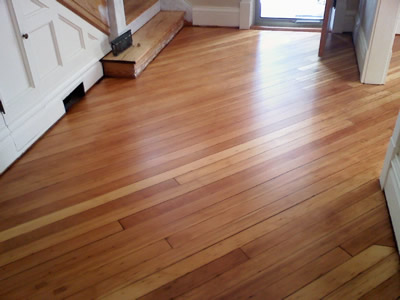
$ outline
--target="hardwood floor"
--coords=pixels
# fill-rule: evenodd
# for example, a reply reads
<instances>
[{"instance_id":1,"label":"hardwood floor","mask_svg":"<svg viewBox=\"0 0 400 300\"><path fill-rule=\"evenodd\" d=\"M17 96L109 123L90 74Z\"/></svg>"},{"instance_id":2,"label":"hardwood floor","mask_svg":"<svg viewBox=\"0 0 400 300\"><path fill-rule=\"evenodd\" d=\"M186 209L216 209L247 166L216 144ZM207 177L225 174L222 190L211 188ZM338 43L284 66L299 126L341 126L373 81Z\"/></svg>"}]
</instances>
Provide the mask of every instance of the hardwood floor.
<instances>
[{"instance_id":1,"label":"hardwood floor","mask_svg":"<svg viewBox=\"0 0 400 300\"><path fill-rule=\"evenodd\" d=\"M232 29L187 27L180 32L138 79L103 79L23 157L0 178L0 299L90 299L95 298L118 299L283 299L396 299L400 294L399 260L384 197L379 187L378 177L400 105L400 44L397 40L387 84L383 86L360 85L351 37L336 35L330 38L323 60L318 59L319 34L310 32L242 31Z\"/></svg>"}]
</instances>

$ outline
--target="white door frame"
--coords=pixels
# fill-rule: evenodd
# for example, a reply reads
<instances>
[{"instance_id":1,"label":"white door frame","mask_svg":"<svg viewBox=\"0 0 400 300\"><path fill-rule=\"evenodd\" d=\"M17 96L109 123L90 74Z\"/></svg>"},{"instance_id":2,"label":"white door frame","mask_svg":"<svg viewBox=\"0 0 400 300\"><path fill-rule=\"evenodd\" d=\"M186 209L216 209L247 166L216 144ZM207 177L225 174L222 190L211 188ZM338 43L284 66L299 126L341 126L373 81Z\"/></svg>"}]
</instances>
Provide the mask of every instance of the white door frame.
<instances>
[{"instance_id":1,"label":"white door frame","mask_svg":"<svg viewBox=\"0 0 400 300\"><path fill-rule=\"evenodd\" d=\"M400 13L400 0L377 0L376 10L373 18L373 22L371 31L367 33L364 24L362 7L361 4L356 20L356 24L354 34L354 38L357 57L360 73L360 79L362 83L371 84L384 84L386 79L392 54L392 49L397 27L398 17Z\"/></svg>"}]
</instances>

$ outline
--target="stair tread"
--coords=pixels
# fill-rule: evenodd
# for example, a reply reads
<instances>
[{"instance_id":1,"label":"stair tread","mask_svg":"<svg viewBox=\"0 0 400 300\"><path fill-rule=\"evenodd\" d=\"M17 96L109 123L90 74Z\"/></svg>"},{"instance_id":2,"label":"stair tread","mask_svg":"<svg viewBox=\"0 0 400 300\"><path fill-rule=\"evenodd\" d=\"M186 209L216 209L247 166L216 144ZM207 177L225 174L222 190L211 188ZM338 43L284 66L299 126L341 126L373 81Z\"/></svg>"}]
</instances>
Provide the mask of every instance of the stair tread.
<instances>
[{"instance_id":1,"label":"stair tread","mask_svg":"<svg viewBox=\"0 0 400 300\"><path fill-rule=\"evenodd\" d=\"M126 24L130 24L132 22L148 9L160 0L125 0L124 3L124 7L126 20Z\"/></svg>"},{"instance_id":2,"label":"stair tread","mask_svg":"<svg viewBox=\"0 0 400 300\"><path fill-rule=\"evenodd\" d=\"M217 1L213 0L185 0L193 6L191 7L214 7L233 8L238 8L240 5L240 0L221 0Z\"/></svg>"},{"instance_id":3,"label":"stair tread","mask_svg":"<svg viewBox=\"0 0 400 300\"><path fill-rule=\"evenodd\" d=\"M130 62L137 63L145 57L154 49L158 48L160 43L162 43L166 36L177 23L182 22L184 14L184 12L178 11L162 11L147 23L132 36L133 38L134 45L117 56L115 56L111 53L104 57L102 61ZM139 43L140 47L135 46Z\"/></svg>"}]
</instances>

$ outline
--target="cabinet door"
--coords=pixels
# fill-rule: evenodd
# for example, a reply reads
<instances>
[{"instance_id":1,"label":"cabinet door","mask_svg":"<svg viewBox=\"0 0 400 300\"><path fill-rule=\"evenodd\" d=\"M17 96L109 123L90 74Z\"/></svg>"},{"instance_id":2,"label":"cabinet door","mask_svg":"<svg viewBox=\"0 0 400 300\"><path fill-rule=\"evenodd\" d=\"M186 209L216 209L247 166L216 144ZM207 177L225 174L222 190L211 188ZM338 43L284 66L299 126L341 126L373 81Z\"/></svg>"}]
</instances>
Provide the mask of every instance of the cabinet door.
<instances>
[{"instance_id":1,"label":"cabinet door","mask_svg":"<svg viewBox=\"0 0 400 300\"><path fill-rule=\"evenodd\" d=\"M28 106L34 105L35 101L38 97L38 90L36 89L32 71L29 66L27 57L23 47L23 42L19 32L15 17L12 10L5 1L0 1L0 36L2 43L0 59L0 89L2 93L1 99L7 114L3 117L7 120L13 119L14 112L18 111L23 102Z\"/></svg>"},{"instance_id":2,"label":"cabinet door","mask_svg":"<svg viewBox=\"0 0 400 300\"><path fill-rule=\"evenodd\" d=\"M22 42L25 54L27 67L29 70L29 76L33 87L37 90L39 95L44 95L46 91L54 88L61 78L63 62L56 34L59 20L55 10L49 8L45 1L39 0L9 0L9 3L12 8L18 26L20 39ZM24 110L30 109L24 102L24 104Z\"/></svg>"}]
</instances>

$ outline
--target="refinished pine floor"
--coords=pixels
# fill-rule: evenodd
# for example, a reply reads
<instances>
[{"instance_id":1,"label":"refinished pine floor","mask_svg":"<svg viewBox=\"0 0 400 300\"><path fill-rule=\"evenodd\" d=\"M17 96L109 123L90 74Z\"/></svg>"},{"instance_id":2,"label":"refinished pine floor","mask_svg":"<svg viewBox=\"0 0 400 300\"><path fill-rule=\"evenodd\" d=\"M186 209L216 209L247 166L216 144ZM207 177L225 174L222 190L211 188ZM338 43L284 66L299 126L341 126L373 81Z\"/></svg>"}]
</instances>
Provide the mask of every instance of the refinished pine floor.
<instances>
[{"instance_id":1,"label":"refinished pine floor","mask_svg":"<svg viewBox=\"0 0 400 300\"><path fill-rule=\"evenodd\" d=\"M183 29L137 80L103 78L85 97L15 164L0 179L0 299L137 299L316 299L396 299L400 294L399 260L384 197L379 187L378 178L387 146L400 106L400 43L396 46L386 86L361 85L350 36L336 35L330 39L324 60L317 59L319 33L249 31L221 28L188 28Z\"/></svg>"}]
</instances>

